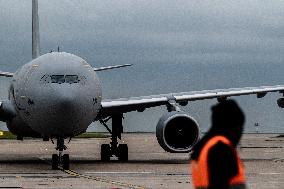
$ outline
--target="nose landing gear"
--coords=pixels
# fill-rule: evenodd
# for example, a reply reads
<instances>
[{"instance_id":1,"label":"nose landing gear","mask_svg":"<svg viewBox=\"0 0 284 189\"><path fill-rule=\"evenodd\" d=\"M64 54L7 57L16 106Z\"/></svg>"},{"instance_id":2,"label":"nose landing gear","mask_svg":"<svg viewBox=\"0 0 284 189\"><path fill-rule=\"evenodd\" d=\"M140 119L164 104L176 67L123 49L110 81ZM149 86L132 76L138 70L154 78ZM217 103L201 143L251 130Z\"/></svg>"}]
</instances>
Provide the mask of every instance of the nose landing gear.
<instances>
[{"instance_id":1,"label":"nose landing gear","mask_svg":"<svg viewBox=\"0 0 284 189\"><path fill-rule=\"evenodd\" d=\"M62 166L63 169L68 170L70 166L69 154L63 154L63 151L67 149L67 148L64 144L64 138L60 137L58 138L57 139L57 145L55 149L58 150L58 154L52 154L52 168L53 170L57 170L58 168L58 166Z\"/></svg>"}]
</instances>

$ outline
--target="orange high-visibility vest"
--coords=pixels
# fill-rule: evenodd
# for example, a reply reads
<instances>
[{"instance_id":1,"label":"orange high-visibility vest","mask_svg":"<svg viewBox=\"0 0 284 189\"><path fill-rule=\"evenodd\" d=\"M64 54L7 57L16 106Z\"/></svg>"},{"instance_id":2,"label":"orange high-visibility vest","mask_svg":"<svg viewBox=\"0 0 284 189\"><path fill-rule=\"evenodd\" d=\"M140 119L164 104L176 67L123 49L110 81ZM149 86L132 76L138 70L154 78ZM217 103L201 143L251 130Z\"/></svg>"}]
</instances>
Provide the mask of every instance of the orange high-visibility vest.
<instances>
[{"instance_id":1,"label":"orange high-visibility vest","mask_svg":"<svg viewBox=\"0 0 284 189\"><path fill-rule=\"evenodd\" d=\"M228 188L233 189L246 189L245 182L244 169L241 161L236 151L229 140L223 136L215 136L206 143L200 153L198 160L192 160L191 162L192 170L192 174L193 184L196 189L207 189L209 186L209 176L208 157L208 153L211 148L212 147L219 142L224 142L222 143L226 144L231 147L234 151L236 156L238 167L238 173L229 181L230 187Z\"/></svg>"}]
</instances>

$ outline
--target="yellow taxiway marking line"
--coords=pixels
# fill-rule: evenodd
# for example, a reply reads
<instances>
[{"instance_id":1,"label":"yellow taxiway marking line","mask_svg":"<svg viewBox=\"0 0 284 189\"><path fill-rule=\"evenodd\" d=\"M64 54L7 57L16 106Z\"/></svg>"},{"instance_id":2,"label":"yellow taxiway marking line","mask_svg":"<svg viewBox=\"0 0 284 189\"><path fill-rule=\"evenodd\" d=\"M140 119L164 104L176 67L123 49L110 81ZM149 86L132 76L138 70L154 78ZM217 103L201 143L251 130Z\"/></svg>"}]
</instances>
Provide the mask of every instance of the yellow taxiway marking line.
<instances>
[{"instance_id":1,"label":"yellow taxiway marking line","mask_svg":"<svg viewBox=\"0 0 284 189\"><path fill-rule=\"evenodd\" d=\"M63 167L59 166L58 165L58 169L67 174L71 176L82 178L88 179L96 181L105 183L112 184L120 186L125 187L132 189L146 189L146 187L137 185L131 184L125 182L115 181L112 180L99 177L90 176L88 175L80 174L72 170L64 170ZM51 164L50 162L42 158L38 158L41 160L47 163L47 164Z\"/></svg>"},{"instance_id":2,"label":"yellow taxiway marking line","mask_svg":"<svg viewBox=\"0 0 284 189\"><path fill-rule=\"evenodd\" d=\"M61 167L58 167L60 170L72 176L81 177L79 178L84 178L97 181L106 183L111 184L112 184L125 187L133 189L147 189L143 186L141 186L127 183L118 181L115 181L103 178L97 177L81 174L78 173L72 170L65 170Z\"/></svg>"}]
</instances>

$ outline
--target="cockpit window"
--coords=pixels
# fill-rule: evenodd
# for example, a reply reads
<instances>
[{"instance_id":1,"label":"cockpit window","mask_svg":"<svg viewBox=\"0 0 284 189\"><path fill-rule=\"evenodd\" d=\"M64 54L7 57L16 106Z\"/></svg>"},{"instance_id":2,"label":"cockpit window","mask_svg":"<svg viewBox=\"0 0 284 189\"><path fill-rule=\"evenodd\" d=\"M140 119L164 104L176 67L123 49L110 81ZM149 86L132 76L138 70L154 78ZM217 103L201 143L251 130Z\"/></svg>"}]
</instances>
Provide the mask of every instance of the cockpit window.
<instances>
[{"instance_id":1,"label":"cockpit window","mask_svg":"<svg viewBox=\"0 0 284 189\"><path fill-rule=\"evenodd\" d=\"M51 83L49 82L54 83L59 83L57 84L66 83L72 84L75 83L79 83L80 80L79 79L78 75L50 75L52 76L48 76L47 77L51 79L47 79L45 75L40 79L43 80L44 82Z\"/></svg>"},{"instance_id":2,"label":"cockpit window","mask_svg":"<svg viewBox=\"0 0 284 189\"><path fill-rule=\"evenodd\" d=\"M78 76L76 75L66 75L65 78L65 82L70 84L74 83L78 83Z\"/></svg>"},{"instance_id":3,"label":"cockpit window","mask_svg":"<svg viewBox=\"0 0 284 189\"><path fill-rule=\"evenodd\" d=\"M65 78L64 75L51 75L51 82L54 83L59 83L60 84L65 82Z\"/></svg>"}]
</instances>

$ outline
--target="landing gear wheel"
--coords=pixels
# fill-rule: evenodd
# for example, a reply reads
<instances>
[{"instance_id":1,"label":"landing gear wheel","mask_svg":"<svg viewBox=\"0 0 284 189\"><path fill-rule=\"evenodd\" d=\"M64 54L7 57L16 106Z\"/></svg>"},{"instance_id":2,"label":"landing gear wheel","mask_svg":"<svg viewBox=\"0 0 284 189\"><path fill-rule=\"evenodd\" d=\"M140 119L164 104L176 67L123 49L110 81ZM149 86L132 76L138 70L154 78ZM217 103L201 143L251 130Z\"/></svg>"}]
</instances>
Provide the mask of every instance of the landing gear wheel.
<instances>
[{"instance_id":1,"label":"landing gear wheel","mask_svg":"<svg viewBox=\"0 0 284 189\"><path fill-rule=\"evenodd\" d=\"M64 170L69 170L70 166L69 154L64 154L62 157L62 165Z\"/></svg>"},{"instance_id":2,"label":"landing gear wheel","mask_svg":"<svg viewBox=\"0 0 284 189\"><path fill-rule=\"evenodd\" d=\"M128 148L127 144L119 144L118 149L118 159L121 161L128 161Z\"/></svg>"},{"instance_id":3,"label":"landing gear wheel","mask_svg":"<svg viewBox=\"0 0 284 189\"><path fill-rule=\"evenodd\" d=\"M56 154L52 154L52 170L57 170L58 169L59 161L59 156Z\"/></svg>"},{"instance_id":4,"label":"landing gear wheel","mask_svg":"<svg viewBox=\"0 0 284 189\"><path fill-rule=\"evenodd\" d=\"M52 157L52 169L54 170L58 170L60 165L60 170L61 168L61 167L65 170L69 170L70 165L69 154L65 154L63 155L64 150L68 149L67 148L64 144L64 138L62 137L58 137L57 140L56 148L55 148L58 152L58 154L53 154Z\"/></svg>"},{"instance_id":5,"label":"landing gear wheel","mask_svg":"<svg viewBox=\"0 0 284 189\"><path fill-rule=\"evenodd\" d=\"M101 160L104 161L110 161L111 152L110 145L108 144L102 144L101 147Z\"/></svg>"},{"instance_id":6,"label":"landing gear wheel","mask_svg":"<svg viewBox=\"0 0 284 189\"><path fill-rule=\"evenodd\" d=\"M114 156L118 157L118 160L123 161L128 161L128 148L127 144L120 144L118 143L118 139L122 140L121 139L121 135L123 132L123 126L122 124L123 114L114 114L109 117L109 118L100 120L100 121L106 128L110 133L111 135L111 140L110 145L106 144L102 144L101 147L101 160L104 161L109 161L110 159L110 157ZM111 118L112 120L112 128L111 131L106 123L110 118Z\"/></svg>"}]
</instances>

